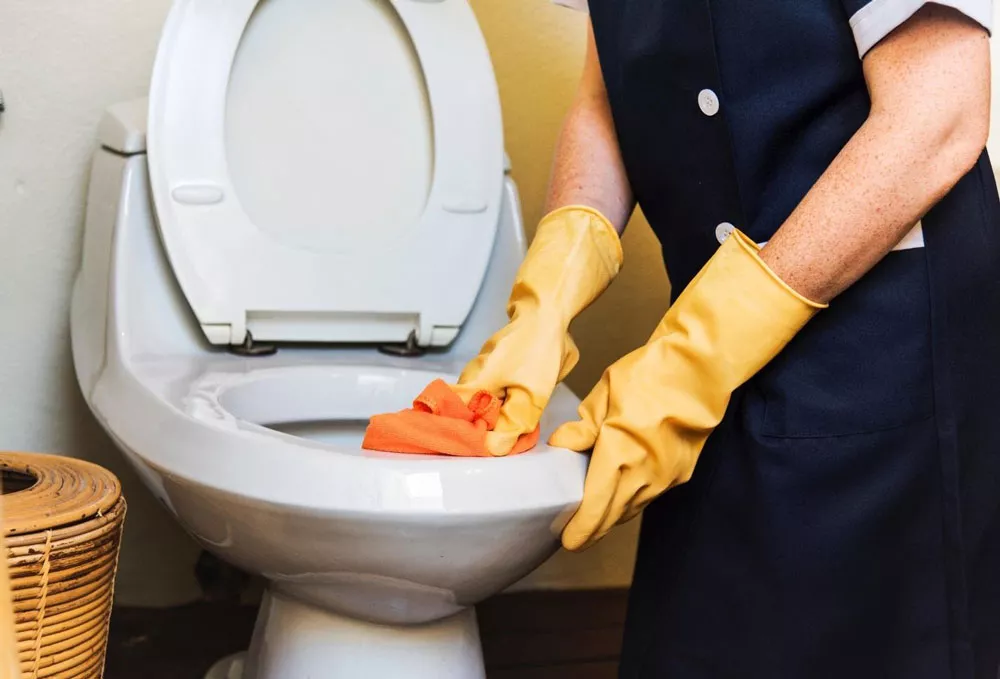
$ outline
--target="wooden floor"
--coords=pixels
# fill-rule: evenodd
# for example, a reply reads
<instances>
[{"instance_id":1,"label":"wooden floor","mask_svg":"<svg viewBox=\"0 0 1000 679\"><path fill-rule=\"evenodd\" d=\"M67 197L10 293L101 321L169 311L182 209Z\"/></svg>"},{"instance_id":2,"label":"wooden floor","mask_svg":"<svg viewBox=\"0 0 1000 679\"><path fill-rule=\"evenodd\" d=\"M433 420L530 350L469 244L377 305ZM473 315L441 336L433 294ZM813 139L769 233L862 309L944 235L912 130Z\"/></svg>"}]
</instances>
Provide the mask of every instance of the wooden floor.
<instances>
[{"instance_id":1,"label":"wooden floor","mask_svg":"<svg viewBox=\"0 0 1000 679\"><path fill-rule=\"evenodd\" d=\"M616 590L607 591L510 594L495 598L477 608L489 679L615 679L625 607L625 592ZM224 656L246 648L254 624L255 609L241 605L205 603L171 609L118 608L113 616L105 679L201 679L213 662Z\"/></svg>"}]
</instances>

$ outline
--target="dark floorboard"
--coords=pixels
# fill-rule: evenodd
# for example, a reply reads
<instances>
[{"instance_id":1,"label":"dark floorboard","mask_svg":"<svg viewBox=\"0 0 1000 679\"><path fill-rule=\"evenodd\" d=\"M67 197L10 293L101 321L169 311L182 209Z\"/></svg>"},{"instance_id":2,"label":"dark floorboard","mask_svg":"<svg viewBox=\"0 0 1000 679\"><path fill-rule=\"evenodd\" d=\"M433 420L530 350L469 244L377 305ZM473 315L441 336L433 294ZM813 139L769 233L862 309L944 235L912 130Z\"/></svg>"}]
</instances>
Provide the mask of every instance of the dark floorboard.
<instances>
[{"instance_id":1,"label":"dark floorboard","mask_svg":"<svg viewBox=\"0 0 1000 679\"><path fill-rule=\"evenodd\" d=\"M494 598L477 608L489 679L615 679L625 607L624 591L612 591L540 592L510 594ZM246 648L253 628L255 609L249 606L214 603L202 603L171 609L117 608L113 615L105 679L201 679L212 663L224 656Z\"/></svg>"}]
</instances>

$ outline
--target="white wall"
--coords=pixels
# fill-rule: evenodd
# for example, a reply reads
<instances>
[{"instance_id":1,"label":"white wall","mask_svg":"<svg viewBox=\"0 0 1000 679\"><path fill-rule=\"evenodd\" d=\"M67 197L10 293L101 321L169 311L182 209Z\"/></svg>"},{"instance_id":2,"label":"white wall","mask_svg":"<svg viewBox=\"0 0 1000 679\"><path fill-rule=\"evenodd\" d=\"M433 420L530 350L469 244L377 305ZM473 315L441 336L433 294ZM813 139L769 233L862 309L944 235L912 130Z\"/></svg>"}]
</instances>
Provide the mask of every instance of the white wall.
<instances>
[{"instance_id":1,"label":"white wall","mask_svg":"<svg viewBox=\"0 0 1000 679\"><path fill-rule=\"evenodd\" d=\"M94 149L94 129L106 105L144 94L159 31L169 0L3 0L0 4L0 86L9 107L0 124L0 448L52 452L92 459L118 473L125 484L130 506L119 578L119 599L124 603L162 605L186 601L198 594L191 570L197 551L146 493L85 409L73 377L68 338L68 301L72 278L76 268L89 157ZM580 43L582 20L531 6L548 0L500 0L504 7L485 0L476 2L500 75L502 92L516 93L521 78L542 78L525 89L523 96L536 98L550 78L568 97L577 51L553 56L554 35L570 32L559 41L559 50L576 50ZM627 584L634 549L635 525L610 536L599 549L578 557L565 555L547 564L532 580L544 586L611 586ZM519 160L533 169L531 192L542 193L542 159L530 162L530 153L548 154L533 137L521 145L516 140L539 126L517 120L507 129L517 178ZM618 288L621 299L604 311L611 318L617 309L660 302L648 297L650 288L663 289L662 271L652 271L653 285L638 277L634 266ZM510 39L518 31L533 30L522 17L538 18L538 40ZM626 239L644 245L631 262L647 257L648 234L633 230ZM506 111L532 111L531 101L510 101L519 94L507 94L504 103ZM549 144L558 123L550 106L545 122L551 131L544 143ZM540 58L526 64L520 55L534 45ZM630 336L615 339L624 348L641 340ZM1000 159L999 141L993 139L990 152ZM601 372L597 365L586 368L592 378ZM604 318L591 320L606 330ZM651 321L658 312L654 307L647 312ZM1000 118L1000 105L994 109L994 119Z\"/></svg>"},{"instance_id":2,"label":"white wall","mask_svg":"<svg viewBox=\"0 0 1000 679\"><path fill-rule=\"evenodd\" d=\"M94 148L94 130L104 108L111 103L144 94L159 29L168 6L167 0L122 1L118 0L4 0L0 5L0 84L9 110L0 120L0 294L0 448L60 453L94 460L118 473L126 486L129 508L119 590L124 600L166 604L198 595L190 567L195 551L165 513L149 497L88 413L75 384L68 341L68 304L71 282L77 267L88 162Z\"/></svg>"}]
</instances>

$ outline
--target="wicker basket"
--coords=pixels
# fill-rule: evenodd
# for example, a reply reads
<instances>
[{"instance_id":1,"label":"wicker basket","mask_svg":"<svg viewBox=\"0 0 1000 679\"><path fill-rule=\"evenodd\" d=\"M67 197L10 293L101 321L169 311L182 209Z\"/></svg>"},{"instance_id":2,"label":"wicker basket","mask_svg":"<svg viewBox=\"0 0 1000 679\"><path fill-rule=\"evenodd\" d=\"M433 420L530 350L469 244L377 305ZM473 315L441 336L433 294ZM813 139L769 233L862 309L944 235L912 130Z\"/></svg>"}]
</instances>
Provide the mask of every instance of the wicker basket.
<instances>
[{"instance_id":1,"label":"wicker basket","mask_svg":"<svg viewBox=\"0 0 1000 679\"><path fill-rule=\"evenodd\" d=\"M2 523L14 606L17 649L23 679L99 679L103 672L118 555L126 505L117 479L111 473L95 465L66 457L16 453L0 453L0 474L3 480Z\"/></svg>"}]
</instances>

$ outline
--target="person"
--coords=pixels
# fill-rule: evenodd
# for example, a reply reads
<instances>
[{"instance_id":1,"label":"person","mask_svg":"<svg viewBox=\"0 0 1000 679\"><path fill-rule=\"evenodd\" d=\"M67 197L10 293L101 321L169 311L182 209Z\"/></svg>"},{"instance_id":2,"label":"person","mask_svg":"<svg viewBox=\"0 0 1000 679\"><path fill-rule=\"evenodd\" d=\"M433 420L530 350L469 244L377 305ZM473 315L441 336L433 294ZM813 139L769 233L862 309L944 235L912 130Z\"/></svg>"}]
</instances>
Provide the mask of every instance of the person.
<instances>
[{"instance_id":1,"label":"person","mask_svg":"<svg viewBox=\"0 0 1000 679\"><path fill-rule=\"evenodd\" d=\"M589 0L590 28L582 81L557 146L548 206L510 294L509 324L488 341L457 382L461 393L483 388L506 397L499 424L488 440L491 454L505 455L519 435L534 429L555 385L573 368L579 354L569 334L570 323L609 285L623 264L619 237L637 201L660 241L671 282L672 304L647 343L610 366L580 407L580 420L557 429L550 443L591 454L582 503L561 534L565 548L583 549L644 509L619 675L631 679L996 679L1000 662L1000 434L995 415L1000 396L1000 203L987 153L990 0Z\"/></svg>"}]
</instances>

